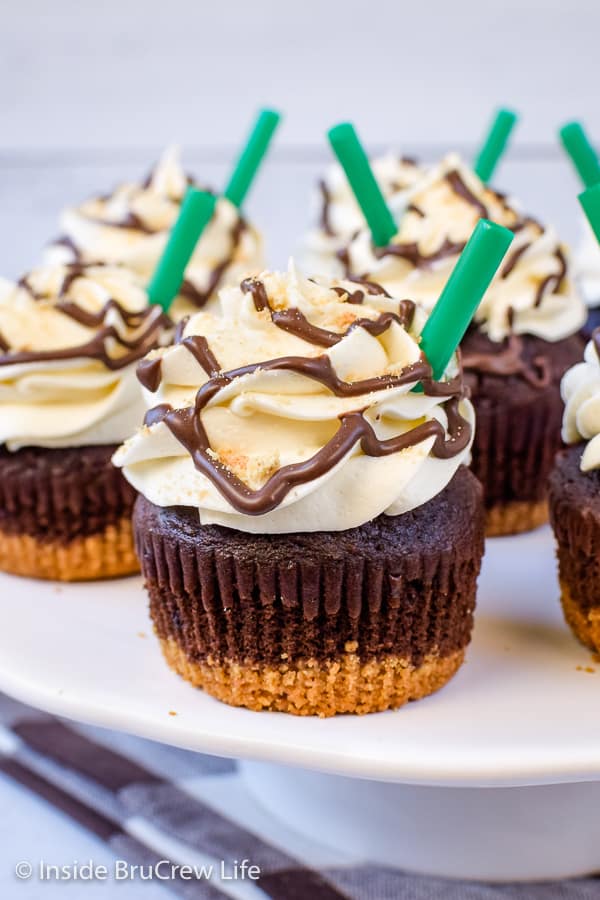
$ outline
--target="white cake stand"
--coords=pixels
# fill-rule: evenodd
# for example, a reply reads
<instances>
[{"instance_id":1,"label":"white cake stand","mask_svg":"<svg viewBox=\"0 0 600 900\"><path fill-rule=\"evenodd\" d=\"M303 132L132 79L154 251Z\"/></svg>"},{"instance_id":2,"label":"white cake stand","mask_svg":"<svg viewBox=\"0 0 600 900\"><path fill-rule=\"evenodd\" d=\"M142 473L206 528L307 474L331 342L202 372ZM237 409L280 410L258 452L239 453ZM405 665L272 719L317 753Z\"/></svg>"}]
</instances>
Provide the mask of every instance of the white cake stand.
<instances>
[{"instance_id":1,"label":"white cake stand","mask_svg":"<svg viewBox=\"0 0 600 900\"><path fill-rule=\"evenodd\" d=\"M600 871L600 666L574 640L561 619L551 534L544 528L528 536L489 541L480 587L477 627L466 665L443 692L393 713L319 720L230 708L191 688L165 667L152 633L140 579L66 586L1 576L0 689L39 708L78 720L123 730L181 747L242 759L248 783L264 806L290 826L375 862L442 876L498 880L558 878Z\"/></svg>"}]
</instances>

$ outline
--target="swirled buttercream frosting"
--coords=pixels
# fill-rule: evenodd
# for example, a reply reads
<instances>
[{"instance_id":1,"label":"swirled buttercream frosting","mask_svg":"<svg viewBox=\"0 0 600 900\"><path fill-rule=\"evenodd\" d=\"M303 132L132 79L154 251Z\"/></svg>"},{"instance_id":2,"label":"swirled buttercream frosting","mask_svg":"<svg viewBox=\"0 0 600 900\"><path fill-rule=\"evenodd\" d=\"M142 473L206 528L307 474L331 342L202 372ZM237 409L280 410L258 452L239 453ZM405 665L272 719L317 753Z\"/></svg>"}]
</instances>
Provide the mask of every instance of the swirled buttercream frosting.
<instances>
[{"instance_id":1,"label":"swirled buttercream frosting","mask_svg":"<svg viewBox=\"0 0 600 900\"><path fill-rule=\"evenodd\" d=\"M187 186L194 183L182 170L177 149L169 148L143 182L129 182L119 185L110 195L93 197L78 206L67 208L61 216L62 237L48 248L46 257L49 262L98 262L123 265L138 273L146 280L150 278L165 247L170 230L178 215ZM244 275L261 270L265 264L261 238L226 198L220 197L211 221L204 230L188 266L180 294L173 307L172 314L177 317L213 302L220 286L238 283Z\"/></svg>"},{"instance_id":2,"label":"swirled buttercream frosting","mask_svg":"<svg viewBox=\"0 0 600 900\"><path fill-rule=\"evenodd\" d=\"M565 405L562 433L563 439L568 444L586 442L581 461L581 469L585 471L600 468L600 330L597 329L585 348L584 359L566 372L561 383L561 392Z\"/></svg>"},{"instance_id":3,"label":"swirled buttercream frosting","mask_svg":"<svg viewBox=\"0 0 600 900\"><path fill-rule=\"evenodd\" d=\"M364 218L340 164L332 163L319 181L312 200L313 216L316 224L307 234L300 251L303 268L307 271L330 275L339 275L340 266L337 252L345 247L355 234L364 228ZM402 210L404 206L403 193L423 176L425 170L413 160L393 153L389 153L372 161L372 168L382 192L393 209Z\"/></svg>"},{"instance_id":4,"label":"swirled buttercream frosting","mask_svg":"<svg viewBox=\"0 0 600 900\"><path fill-rule=\"evenodd\" d=\"M23 446L62 447L119 443L132 433L143 417L146 405L136 375L137 362L171 333L171 323L159 307L148 305L146 292L138 276L124 268L78 264L48 265L32 271L17 283L5 282L0 283L0 442L13 451Z\"/></svg>"},{"instance_id":5,"label":"swirled buttercream frosting","mask_svg":"<svg viewBox=\"0 0 600 900\"><path fill-rule=\"evenodd\" d=\"M114 460L131 483L155 505L197 507L202 523L216 523L248 532L273 533L342 530L367 522L382 513L398 515L426 502L446 486L461 463L468 460L473 431L473 410L463 391L461 374L455 360L443 380L435 382L418 342L424 316L410 300L399 301L374 284L350 282L319 283L302 278L291 265L288 274L264 273L220 292L220 312L198 312L180 325L174 345L151 352L137 369L151 403L144 426L117 451ZM412 391L419 381L425 390Z\"/></svg>"},{"instance_id":6,"label":"swirled buttercream frosting","mask_svg":"<svg viewBox=\"0 0 600 900\"><path fill-rule=\"evenodd\" d=\"M337 276L350 275L373 279L396 296L408 296L429 310L433 307L479 218L488 218L512 230L515 236L506 260L485 295L475 315L475 323L496 343L512 335L531 334L548 341L557 341L575 333L585 321L586 313L575 284L568 250L551 227L546 228L521 212L517 204L484 184L456 155L452 154L428 170L425 175L396 198L394 212L399 226L398 232L388 246L374 247L368 230L364 228L338 253Z\"/></svg>"}]
</instances>

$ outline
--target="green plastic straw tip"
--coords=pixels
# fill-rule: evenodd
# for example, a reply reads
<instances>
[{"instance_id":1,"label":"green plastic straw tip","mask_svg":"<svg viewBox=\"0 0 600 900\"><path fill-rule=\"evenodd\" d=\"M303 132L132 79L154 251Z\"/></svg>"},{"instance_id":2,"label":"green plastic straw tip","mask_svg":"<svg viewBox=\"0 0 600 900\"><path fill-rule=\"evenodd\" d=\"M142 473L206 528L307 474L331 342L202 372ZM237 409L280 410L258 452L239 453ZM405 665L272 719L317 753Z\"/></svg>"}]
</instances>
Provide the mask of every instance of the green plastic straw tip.
<instances>
[{"instance_id":1,"label":"green plastic straw tip","mask_svg":"<svg viewBox=\"0 0 600 900\"><path fill-rule=\"evenodd\" d=\"M593 231L600 244L600 183L599 183L579 194L578 199L581 205Z\"/></svg>"},{"instance_id":2,"label":"green plastic straw tip","mask_svg":"<svg viewBox=\"0 0 600 900\"><path fill-rule=\"evenodd\" d=\"M185 270L203 231L213 214L217 200L214 195L190 187L187 191L178 217L173 227L164 251L158 263L148 287L149 302L160 305L167 313L173 300L177 296L184 277Z\"/></svg>"},{"instance_id":3,"label":"green plastic straw tip","mask_svg":"<svg viewBox=\"0 0 600 900\"><path fill-rule=\"evenodd\" d=\"M562 127L559 132L560 140L571 159L585 188L591 187L600 181L600 167L596 153L589 140L580 122L571 122Z\"/></svg>"},{"instance_id":4,"label":"green plastic straw tip","mask_svg":"<svg viewBox=\"0 0 600 900\"><path fill-rule=\"evenodd\" d=\"M281 118L280 114L272 110L263 109L259 115L244 148L241 153L225 190L224 194L237 208L241 207L263 159L266 153L275 130Z\"/></svg>"},{"instance_id":5,"label":"green plastic straw tip","mask_svg":"<svg viewBox=\"0 0 600 900\"><path fill-rule=\"evenodd\" d=\"M485 183L490 181L500 158L505 150L509 137L518 119L516 113L507 109L500 109L496 114L485 140L475 160L474 169L479 178Z\"/></svg>"},{"instance_id":6,"label":"green plastic straw tip","mask_svg":"<svg viewBox=\"0 0 600 900\"><path fill-rule=\"evenodd\" d=\"M333 150L345 172L350 185L371 232L374 244L379 247L387 245L398 230L396 223L388 207L370 166L368 159L354 128L351 123L342 123L329 130L328 137Z\"/></svg>"},{"instance_id":7,"label":"green plastic straw tip","mask_svg":"<svg viewBox=\"0 0 600 900\"><path fill-rule=\"evenodd\" d=\"M457 262L436 304L423 329L421 337L421 347L433 370L433 376L437 381L441 378L452 356L462 339L475 312L495 274L513 238L513 234L509 229L482 218L477 224L467 244Z\"/></svg>"}]
</instances>

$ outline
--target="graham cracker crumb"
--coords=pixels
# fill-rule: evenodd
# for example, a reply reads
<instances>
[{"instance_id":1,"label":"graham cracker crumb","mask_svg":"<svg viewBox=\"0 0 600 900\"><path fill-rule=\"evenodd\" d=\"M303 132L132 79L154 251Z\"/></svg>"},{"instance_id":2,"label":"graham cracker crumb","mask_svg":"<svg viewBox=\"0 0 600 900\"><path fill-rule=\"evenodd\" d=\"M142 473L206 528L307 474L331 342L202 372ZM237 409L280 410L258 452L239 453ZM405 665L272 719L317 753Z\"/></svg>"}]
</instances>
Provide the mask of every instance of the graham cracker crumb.
<instances>
[{"instance_id":1,"label":"graham cracker crumb","mask_svg":"<svg viewBox=\"0 0 600 900\"><path fill-rule=\"evenodd\" d=\"M566 620L577 638L596 655L600 655L600 609L593 609L587 613L582 612L581 608L576 599L572 595L566 583L561 578L561 601ZM586 670L594 671L590 665Z\"/></svg>"},{"instance_id":2,"label":"graham cracker crumb","mask_svg":"<svg viewBox=\"0 0 600 900\"><path fill-rule=\"evenodd\" d=\"M414 667L409 660L394 656L363 662L356 653L347 652L342 658L322 662L312 659L295 661L293 665L266 666L253 663L191 661L173 638L161 640L162 650L169 665L185 679L225 703L258 711L263 710L281 711L297 715L327 717L342 713L363 714L397 708L412 700L417 700L438 690L455 674L465 657L462 650L443 658L432 652L419 667Z\"/></svg>"},{"instance_id":3,"label":"graham cracker crumb","mask_svg":"<svg viewBox=\"0 0 600 900\"><path fill-rule=\"evenodd\" d=\"M39 540L28 534L6 534L0 530L0 570L22 576L66 582L104 579L132 574L139 572L139 563L135 554L131 521L129 517L123 517L118 523L109 525L102 531L64 543L60 541Z\"/></svg>"}]
</instances>

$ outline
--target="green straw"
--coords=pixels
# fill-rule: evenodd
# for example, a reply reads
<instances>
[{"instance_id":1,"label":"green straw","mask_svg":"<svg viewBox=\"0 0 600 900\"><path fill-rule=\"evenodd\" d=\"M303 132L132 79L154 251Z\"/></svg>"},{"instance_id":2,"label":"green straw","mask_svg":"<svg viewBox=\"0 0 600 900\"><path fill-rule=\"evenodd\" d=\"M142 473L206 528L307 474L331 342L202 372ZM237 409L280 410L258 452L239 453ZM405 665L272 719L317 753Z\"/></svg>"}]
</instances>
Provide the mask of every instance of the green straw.
<instances>
[{"instance_id":1,"label":"green straw","mask_svg":"<svg viewBox=\"0 0 600 900\"><path fill-rule=\"evenodd\" d=\"M353 192L370 229L375 246L386 246L398 231L396 223L388 207L370 166L368 159L352 124L342 123L329 130L328 137L333 150L344 170Z\"/></svg>"},{"instance_id":2,"label":"green straw","mask_svg":"<svg viewBox=\"0 0 600 900\"><path fill-rule=\"evenodd\" d=\"M185 270L204 229L212 217L217 200L216 196L190 187L187 191L177 219L171 231L168 242L158 263L148 287L149 303L160 305L167 313L173 300L177 295L183 281Z\"/></svg>"},{"instance_id":3,"label":"green straw","mask_svg":"<svg viewBox=\"0 0 600 900\"><path fill-rule=\"evenodd\" d=\"M491 179L500 158L505 150L510 134L518 119L516 113L507 109L500 109L496 114L483 145L480 150L475 160L474 167L475 172L484 183L488 183Z\"/></svg>"},{"instance_id":4,"label":"green straw","mask_svg":"<svg viewBox=\"0 0 600 900\"><path fill-rule=\"evenodd\" d=\"M599 183L579 194L578 199L581 205L598 242L600 243L600 183Z\"/></svg>"},{"instance_id":5,"label":"green straw","mask_svg":"<svg viewBox=\"0 0 600 900\"><path fill-rule=\"evenodd\" d=\"M480 219L469 239L421 333L421 347L432 368L434 379L440 380L452 356L464 335L513 238L513 233L508 229L486 219Z\"/></svg>"},{"instance_id":6,"label":"green straw","mask_svg":"<svg viewBox=\"0 0 600 900\"><path fill-rule=\"evenodd\" d=\"M567 124L560 129L559 136L563 146L572 160L584 187L589 188L600 181L600 167L596 153L589 140L581 124L575 121Z\"/></svg>"},{"instance_id":7,"label":"green straw","mask_svg":"<svg viewBox=\"0 0 600 900\"><path fill-rule=\"evenodd\" d=\"M244 148L238 160L223 195L239 209L242 205L270 143L272 137L281 117L279 113L268 109L263 109L260 113Z\"/></svg>"}]
</instances>

